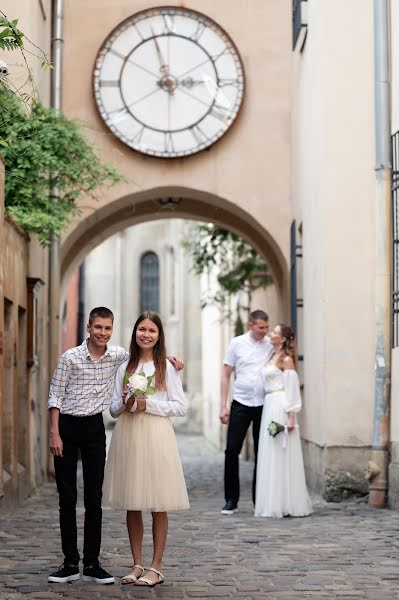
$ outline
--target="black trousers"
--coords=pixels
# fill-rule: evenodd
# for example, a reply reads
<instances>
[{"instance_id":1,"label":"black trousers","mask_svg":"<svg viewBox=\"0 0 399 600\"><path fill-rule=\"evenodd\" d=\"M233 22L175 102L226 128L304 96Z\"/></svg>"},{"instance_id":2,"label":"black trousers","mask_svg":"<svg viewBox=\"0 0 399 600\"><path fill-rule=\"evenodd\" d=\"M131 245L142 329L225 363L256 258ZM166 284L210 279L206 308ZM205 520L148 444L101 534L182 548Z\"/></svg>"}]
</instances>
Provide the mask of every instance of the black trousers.
<instances>
[{"instance_id":1,"label":"black trousers","mask_svg":"<svg viewBox=\"0 0 399 600\"><path fill-rule=\"evenodd\" d=\"M60 436L63 442L63 457L55 457L54 462L57 487L59 495L59 509L62 549L67 563L79 564L80 557L77 546L76 501L77 503L77 471L78 451L80 450L82 461L84 485L84 502L85 510L83 560L84 565L95 564L98 560L101 543L102 509L101 505L106 449L105 434L102 413L86 417L78 417L60 414L59 421Z\"/></svg>"},{"instance_id":2,"label":"black trousers","mask_svg":"<svg viewBox=\"0 0 399 600\"><path fill-rule=\"evenodd\" d=\"M254 472L252 486L252 494L253 502L255 502L256 478L257 457L258 451L259 433L263 406L254 407L250 407L233 400L231 406L227 437L227 444L225 452L225 464L224 477L225 497L226 501L232 501L238 503L240 493L239 472L239 457L246 434L251 423L253 436L255 459Z\"/></svg>"}]
</instances>

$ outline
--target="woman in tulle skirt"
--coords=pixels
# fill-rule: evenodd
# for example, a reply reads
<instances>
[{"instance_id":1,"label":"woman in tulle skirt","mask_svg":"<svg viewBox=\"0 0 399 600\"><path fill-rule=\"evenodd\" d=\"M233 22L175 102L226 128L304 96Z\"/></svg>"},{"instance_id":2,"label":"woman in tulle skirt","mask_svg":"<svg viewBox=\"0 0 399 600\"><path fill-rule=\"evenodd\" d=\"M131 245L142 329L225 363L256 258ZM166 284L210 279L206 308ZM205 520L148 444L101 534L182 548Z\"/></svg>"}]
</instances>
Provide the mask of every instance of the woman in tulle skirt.
<instances>
[{"instance_id":1,"label":"woman in tulle skirt","mask_svg":"<svg viewBox=\"0 0 399 600\"><path fill-rule=\"evenodd\" d=\"M130 358L117 371L110 411L113 417L118 418L113 434L105 471L104 488L104 505L127 510L127 525L134 564L131 570L122 580L122 584L129 584L153 586L163 582L162 560L167 537L168 525L167 511L188 509L189 504L180 457L170 416L185 416L187 406L180 378L175 369L166 358L165 339L162 323L157 313L145 312L138 318L134 327L130 347ZM151 511L153 522L153 537L154 549L151 567L144 573L142 557L143 529L142 511Z\"/></svg>"},{"instance_id":2,"label":"woman in tulle skirt","mask_svg":"<svg viewBox=\"0 0 399 600\"><path fill-rule=\"evenodd\" d=\"M295 416L301 409L301 401L299 381L295 366L296 360L294 335L292 329L286 325L277 325L269 337L276 351L262 372L265 390L265 399L261 421L258 453L255 516L280 518L284 516L307 516L313 511L306 485L299 428Z\"/></svg>"}]
</instances>

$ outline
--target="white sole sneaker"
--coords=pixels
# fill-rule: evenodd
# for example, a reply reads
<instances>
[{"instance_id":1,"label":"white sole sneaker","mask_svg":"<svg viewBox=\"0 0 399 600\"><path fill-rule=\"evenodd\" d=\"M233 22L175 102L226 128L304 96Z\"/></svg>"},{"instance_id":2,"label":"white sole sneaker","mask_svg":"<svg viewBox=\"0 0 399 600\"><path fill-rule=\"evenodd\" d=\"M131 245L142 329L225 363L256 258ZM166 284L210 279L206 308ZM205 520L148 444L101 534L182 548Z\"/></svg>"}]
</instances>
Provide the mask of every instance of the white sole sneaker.
<instances>
[{"instance_id":1,"label":"white sole sneaker","mask_svg":"<svg viewBox=\"0 0 399 600\"><path fill-rule=\"evenodd\" d=\"M72 575L65 577L48 576L48 582L61 583L67 583L71 581L77 580L80 578L80 574L74 574L76 575Z\"/></svg>"},{"instance_id":2,"label":"white sole sneaker","mask_svg":"<svg viewBox=\"0 0 399 600\"><path fill-rule=\"evenodd\" d=\"M221 514L228 515L230 515L235 513L239 510L237 508L235 509L228 510L224 509L221 510Z\"/></svg>"},{"instance_id":3,"label":"white sole sneaker","mask_svg":"<svg viewBox=\"0 0 399 600\"><path fill-rule=\"evenodd\" d=\"M114 577L110 577L101 579L95 577L84 575L82 575L82 580L86 582L94 582L98 584L113 584L116 582L115 581Z\"/></svg>"}]
</instances>

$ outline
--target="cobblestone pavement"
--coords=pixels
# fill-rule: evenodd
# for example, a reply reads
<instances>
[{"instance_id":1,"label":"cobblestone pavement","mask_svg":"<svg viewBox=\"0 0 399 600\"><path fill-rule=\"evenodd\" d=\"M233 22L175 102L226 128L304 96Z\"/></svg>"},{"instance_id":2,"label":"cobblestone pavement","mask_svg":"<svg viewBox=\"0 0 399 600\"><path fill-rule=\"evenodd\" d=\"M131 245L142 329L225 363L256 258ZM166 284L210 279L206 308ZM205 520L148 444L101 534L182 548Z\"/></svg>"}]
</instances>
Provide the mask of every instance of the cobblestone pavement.
<instances>
[{"instance_id":1,"label":"cobblestone pavement","mask_svg":"<svg viewBox=\"0 0 399 600\"><path fill-rule=\"evenodd\" d=\"M61 563L56 489L54 483L50 483L21 507L0 519L0 599L7 600L65 598L74 599L164 598L168 599L193 598L238 598L244 600L270 599L277 600L310 598L343 600L355 599L388 600L399 597L399 569L398 512L386 510L370 510L364 503L328 504L318 503L312 516L301 519L287 518L279 520L254 518L249 493L252 467L243 461L241 469L243 491L238 513L232 516L224 516L219 513L223 502L222 486L223 454L214 452L200 437L182 436L180 441L192 510L171 515L169 539L164 564L165 584L153 589L119 585L119 579L131 564L123 513L105 509L104 514L102 564L118 578L116 585L102 586L77 581L70 584L47 584L47 573ZM150 542L150 520L146 519L146 559L148 565ZM81 524L84 510L80 507L77 515Z\"/></svg>"}]
</instances>

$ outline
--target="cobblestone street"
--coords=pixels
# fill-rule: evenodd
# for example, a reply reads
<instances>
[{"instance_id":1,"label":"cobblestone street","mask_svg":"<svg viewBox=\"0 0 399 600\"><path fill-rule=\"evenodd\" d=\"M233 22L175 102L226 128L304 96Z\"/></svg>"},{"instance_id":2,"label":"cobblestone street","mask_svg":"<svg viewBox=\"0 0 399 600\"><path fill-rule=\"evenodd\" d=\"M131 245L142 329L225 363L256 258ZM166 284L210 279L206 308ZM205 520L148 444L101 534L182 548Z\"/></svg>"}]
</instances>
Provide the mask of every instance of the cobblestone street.
<instances>
[{"instance_id":1,"label":"cobblestone street","mask_svg":"<svg viewBox=\"0 0 399 600\"><path fill-rule=\"evenodd\" d=\"M119 578L126 573L131 561L123 513L104 509L102 564L118 578L116 585L100 586L79 581L68 584L47 584L47 574L61 563L56 484L50 483L21 507L0 519L0 598L4 600L66 598L74 599L101 598L226 598L283 600L308 598L388 600L399 597L399 568L398 513L387 510L370 510L365 503L350 503L338 505L316 503L315 512L311 517L300 519L254 519L249 493L252 465L243 461L241 468L242 496L238 513L232 516L224 516L219 513L223 503L222 479L223 469L223 454L214 452L200 437L180 436L180 442L192 510L171 515L169 540L164 562L165 584L152 589L119 585ZM146 558L149 562L150 520L146 518ZM81 535L83 511L80 498L78 515Z\"/></svg>"}]
</instances>

